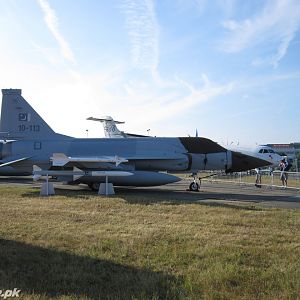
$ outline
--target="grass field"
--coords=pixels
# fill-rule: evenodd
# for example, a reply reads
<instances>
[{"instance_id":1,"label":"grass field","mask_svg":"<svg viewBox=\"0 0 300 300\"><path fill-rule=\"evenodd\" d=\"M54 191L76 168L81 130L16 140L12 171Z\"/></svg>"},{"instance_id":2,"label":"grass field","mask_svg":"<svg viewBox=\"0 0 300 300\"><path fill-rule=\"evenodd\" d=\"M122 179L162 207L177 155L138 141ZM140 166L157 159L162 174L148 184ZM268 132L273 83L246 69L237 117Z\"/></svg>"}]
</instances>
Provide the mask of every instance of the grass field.
<instances>
[{"instance_id":1,"label":"grass field","mask_svg":"<svg viewBox=\"0 0 300 300\"><path fill-rule=\"evenodd\" d=\"M265 299L300 299L300 211L261 208L250 205L221 205L197 202L197 194L147 191L139 190L120 190L116 196L107 198L97 196L89 191L69 191L57 189L57 195L49 198L40 198L38 189L27 187L0 187L0 290L19 288L23 299L48 299L52 298L69 299Z\"/></svg>"}]
</instances>

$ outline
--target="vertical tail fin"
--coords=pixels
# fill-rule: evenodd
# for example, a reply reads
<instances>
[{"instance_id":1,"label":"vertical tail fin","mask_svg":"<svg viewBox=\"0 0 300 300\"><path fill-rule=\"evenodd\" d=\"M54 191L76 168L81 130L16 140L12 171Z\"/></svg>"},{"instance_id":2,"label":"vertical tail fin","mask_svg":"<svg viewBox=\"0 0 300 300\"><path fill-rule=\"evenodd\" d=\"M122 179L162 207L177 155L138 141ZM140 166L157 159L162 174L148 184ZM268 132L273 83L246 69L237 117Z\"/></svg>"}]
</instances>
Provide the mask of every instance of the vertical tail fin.
<instances>
[{"instance_id":1,"label":"vertical tail fin","mask_svg":"<svg viewBox=\"0 0 300 300\"><path fill-rule=\"evenodd\" d=\"M105 136L105 137L110 138L122 138L126 137L126 134L122 131L121 131L117 128L116 124L122 124L125 122L116 121L109 116L101 118L95 118L91 117L87 118L87 120L98 121L102 123L103 125Z\"/></svg>"},{"instance_id":2,"label":"vertical tail fin","mask_svg":"<svg viewBox=\"0 0 300 300\"><path fill-rule=\"evenodd\" d=\"M56 138L61 135L55 133L51 128L40 116L29 104L21 95L21 89L2 89L2 95L3 93L2 102L1 116L0 127L0 134L9 138L23 139L42 138L47 139L55 136Z\"/></svg>"}]
</instances>

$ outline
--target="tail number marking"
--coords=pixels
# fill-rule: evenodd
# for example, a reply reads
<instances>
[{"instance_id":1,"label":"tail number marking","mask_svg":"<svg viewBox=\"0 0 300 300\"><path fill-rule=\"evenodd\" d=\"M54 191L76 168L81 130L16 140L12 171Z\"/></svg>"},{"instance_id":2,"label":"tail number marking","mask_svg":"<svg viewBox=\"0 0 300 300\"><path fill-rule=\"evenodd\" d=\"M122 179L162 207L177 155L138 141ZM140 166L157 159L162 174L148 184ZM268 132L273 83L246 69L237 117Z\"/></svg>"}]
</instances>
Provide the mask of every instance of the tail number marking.
<instances>
[{"instance_id":1,"label":"tail number marking","mask_svg":"<svg viewBox=\"0 0 300 300\"><path fill-rule=\"evenodd\" d=\"M28 126L24 125L20 125L18 126L19 132L39 132L40 130L40 125L30 125Z\"/></svg>"}]
</instances>

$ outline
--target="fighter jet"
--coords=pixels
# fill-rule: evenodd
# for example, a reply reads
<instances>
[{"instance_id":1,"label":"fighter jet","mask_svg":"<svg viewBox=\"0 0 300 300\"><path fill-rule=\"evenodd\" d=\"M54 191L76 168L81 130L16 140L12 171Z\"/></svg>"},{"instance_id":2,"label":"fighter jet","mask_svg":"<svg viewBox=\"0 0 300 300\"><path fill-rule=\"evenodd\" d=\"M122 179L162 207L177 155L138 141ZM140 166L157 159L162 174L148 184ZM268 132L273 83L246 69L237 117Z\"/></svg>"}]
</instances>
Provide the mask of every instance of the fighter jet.
<instances>
[{"instance_id":1,"label":"fighter jet","mask_svg":"<svg viewBox=\"0 0 300 300\"><path fill-rule=\"evenodd\" d=\"M52 129L28 103L22 96L20 89L3 89L2 107L1 111L0 132L6 133L1 136L0 149L0 175L33 175L37 177L46 175L56 176L58 180L70 183L84 183L95 189L99 187L100 183L109 182L117 186L155 186L180 181L179 177L166 173L170 172L181 172L196 173L200 170L223 170L228 173L247 170L266 165L266 161L240 153L229 150L208 139L199 137L169 137L113 138L76 138L56 133ZM9 138L10 142L3 142Z\"/></svg>"}]
</instances>

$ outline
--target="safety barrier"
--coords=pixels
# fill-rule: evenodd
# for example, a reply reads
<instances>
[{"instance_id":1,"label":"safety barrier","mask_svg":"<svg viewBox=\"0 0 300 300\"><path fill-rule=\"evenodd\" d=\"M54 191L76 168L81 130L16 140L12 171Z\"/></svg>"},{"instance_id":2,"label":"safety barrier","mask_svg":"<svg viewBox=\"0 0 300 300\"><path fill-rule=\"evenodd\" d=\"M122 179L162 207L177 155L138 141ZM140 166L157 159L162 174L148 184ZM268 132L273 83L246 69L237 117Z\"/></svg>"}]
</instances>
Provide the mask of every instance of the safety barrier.
<instances>
[{"instance_id":1,"label":"safety barrier","mask_svg":"<svg viewBox=\"0 0 300 300\"><path fill-rule=\"evenodd\" d=\"M227 174L220 172L209 172L201 173L199 177L200 177L201 181L205 182L219 182L236 184L243 185L255 186L257 176L255 171L249 171L247 172L241 172L237 173ZM275 171L271 172L267 170L263 170L261 177L261 186L263 187L282 188L298 190L300 191L300 172L285 172L287 175L287 187L284 187L280 179L281 171Z\"/></svg>"}]
</instances>

